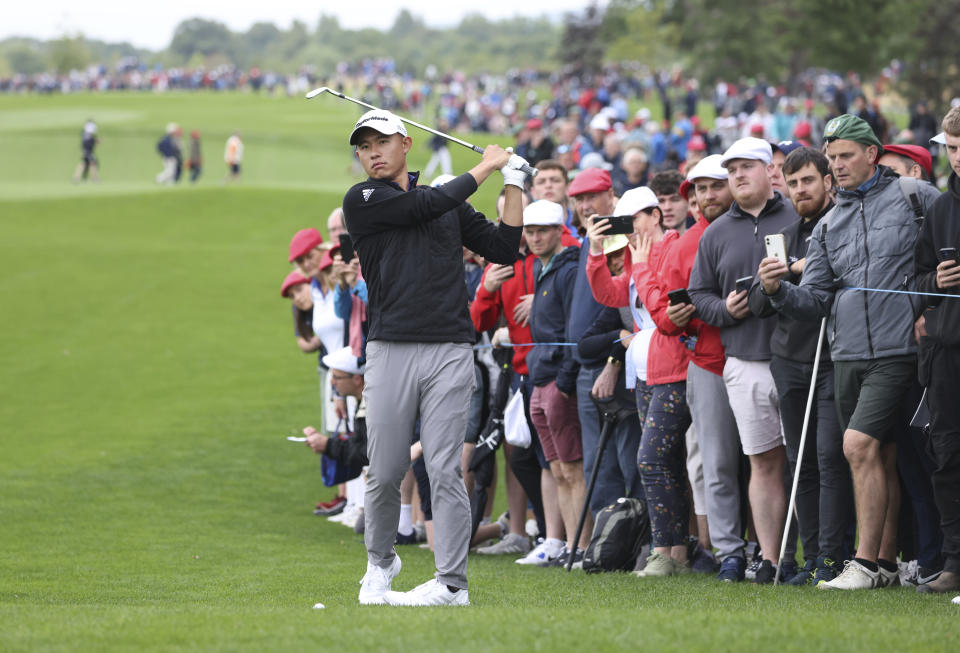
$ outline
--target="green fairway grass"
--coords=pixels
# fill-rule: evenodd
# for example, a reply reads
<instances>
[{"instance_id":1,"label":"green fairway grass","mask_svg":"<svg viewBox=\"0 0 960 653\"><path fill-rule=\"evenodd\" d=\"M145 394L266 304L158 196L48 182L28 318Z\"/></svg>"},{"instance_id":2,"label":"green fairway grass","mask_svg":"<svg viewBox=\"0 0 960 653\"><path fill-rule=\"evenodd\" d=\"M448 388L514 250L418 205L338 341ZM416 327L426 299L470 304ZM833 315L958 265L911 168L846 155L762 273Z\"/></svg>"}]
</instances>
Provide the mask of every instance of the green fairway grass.
<instances>
[{"instance_id":1,"label":"green fairway grass","mask_svg":"<svg viewBox=\"0 0 960 653\"><path fill-rule=\"evenodd\" d=\"M321 226L352 182L347 135L359 111L332 98L303 101L238 94L101 95L0 97L0 501L0 651L126 651L131 650L316 651L960 651L960 606L906 589L841 594L805 589L723 585L703 576L658 580L517 567L511 558L470 557L470 609L359 608L356 599L366 560L361 536L311 514L313 504L334 494L320 483L319 457L284 438L320 420L315 357L296 350L288 302L279 297L291 234L305 226ZM153 147L170 119L205 133L207 171L196 187L156 188L151 181L161 165ZM88 116L100 121L102 184L72 185L69 180L79 156L79 128ZM242 129L247 147L243 180L221 188L223 142L234 128ZM433 555L416 547L400 548L404 568L393 587L406 590L430 578ZM498 176L472 201L490 215ZM415 132L414 168L429 157L425 137ZM453 147L456 168L465 171L478 157Z\"/></svg>"}]
</instances>

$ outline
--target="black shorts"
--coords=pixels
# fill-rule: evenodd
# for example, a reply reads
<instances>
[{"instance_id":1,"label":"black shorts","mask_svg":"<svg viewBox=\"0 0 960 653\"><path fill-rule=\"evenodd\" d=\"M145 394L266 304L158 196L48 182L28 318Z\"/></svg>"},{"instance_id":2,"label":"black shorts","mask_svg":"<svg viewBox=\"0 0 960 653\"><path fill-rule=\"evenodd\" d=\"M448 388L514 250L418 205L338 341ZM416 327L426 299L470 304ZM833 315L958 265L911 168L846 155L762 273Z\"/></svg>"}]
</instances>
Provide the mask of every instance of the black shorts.
<instances>
[{"instance_id":1,"label":"black shorts","mask_svg":"<svg viewBox=\"0 0 960 653\"><path fill-rule=\"evenodd\" d=\"M894 441L898 429L905 428L904 415L904 403L916 379L917 357L911 354L864 361L834 361L836 406L841 427L844 431L850 429L862 432L882 442Z\"/></svg>"},{"instance_id":2,"label":"black shorts","mask_svg":"<svg viewBox=\"0 0 960 653\"><path fill-rule=\"evenodd\" d=\"M235 164L230 164L230 170L232 174L236 175L240 173L240 164L234 163Z\"/></svg>"}]
</instances>

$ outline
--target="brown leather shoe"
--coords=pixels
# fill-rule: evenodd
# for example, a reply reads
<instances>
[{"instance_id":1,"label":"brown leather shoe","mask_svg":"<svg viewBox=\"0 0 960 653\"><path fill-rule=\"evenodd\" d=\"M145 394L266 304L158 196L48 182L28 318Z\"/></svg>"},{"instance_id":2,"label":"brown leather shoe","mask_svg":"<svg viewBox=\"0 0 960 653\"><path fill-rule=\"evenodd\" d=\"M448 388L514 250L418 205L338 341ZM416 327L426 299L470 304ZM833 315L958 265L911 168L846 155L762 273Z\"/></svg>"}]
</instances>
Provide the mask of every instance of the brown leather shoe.
<instances>
[{"instance_id":1,"label":"brown leather shoe","mask_svg":"<svg viewBox=\"0 0 960 653\"><path fill-rule=\"evenodd\" d=\"M937 579L929 583L917 586L917 591L923 593L937 593L952 592L960 590L960 574L947 571L943 571Z\"/></svg>"}]
</instances>

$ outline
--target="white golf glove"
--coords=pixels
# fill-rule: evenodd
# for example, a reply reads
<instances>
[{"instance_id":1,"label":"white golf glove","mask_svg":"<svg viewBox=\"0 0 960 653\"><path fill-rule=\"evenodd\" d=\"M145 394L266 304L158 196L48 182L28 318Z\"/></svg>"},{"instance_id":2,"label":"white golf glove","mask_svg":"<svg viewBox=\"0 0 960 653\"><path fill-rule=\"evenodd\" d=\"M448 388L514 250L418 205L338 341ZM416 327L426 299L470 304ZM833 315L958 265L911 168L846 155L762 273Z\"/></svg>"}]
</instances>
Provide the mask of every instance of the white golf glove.
<instances>
[{"instance_id":1,"label":"white golf glove","mask_svg":"<svg viewBox=\"0 0 960 653\"><path fill-rule=\"evenodd\" d=\"M504 180L504 185L513 185L523 189L527 173L520 169L523 166L529 164L526 160L516 154L512 154L506 165L501 170Z\"/></svg>"},{"instance_id":2,"label":"white golf glove","mask_svg":"<svg viewBox=\"0 0 960 653\"><path fill-rule=\"evenodd\" d=\"M510 336L507 327L501 327L495 331L491 341L494 348L498 348L505 344L510 344Z\"/></svg>"}]
</instances>

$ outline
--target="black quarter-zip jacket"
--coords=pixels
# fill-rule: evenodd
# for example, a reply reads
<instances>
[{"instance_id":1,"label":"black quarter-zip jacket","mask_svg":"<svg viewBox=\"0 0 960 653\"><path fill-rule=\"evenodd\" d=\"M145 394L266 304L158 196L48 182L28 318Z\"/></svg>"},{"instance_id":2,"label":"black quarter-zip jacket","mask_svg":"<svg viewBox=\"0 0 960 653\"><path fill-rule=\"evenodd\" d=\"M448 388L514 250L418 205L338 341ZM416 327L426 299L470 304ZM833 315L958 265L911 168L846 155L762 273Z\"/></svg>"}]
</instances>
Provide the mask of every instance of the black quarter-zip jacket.
<instances>
[{"instance_id":1,"label":"black quarter-zip jacket","mask_svg":"<svg viewBox=\"0 0 960 653\"><path fill-rule=\"evenodd\" d=\"M522 229L504 224L495 225L464 201L478 188L475 179L468 172L439 187L417 186L418 173L409 173L409 189L405 191L395 182L370 179L355 185L346 193L343 203L346 227L353 241L368 289L369 340L474 343L475 333L469 314L463 267L462 245L495 263L511 264L516 260Z\"/></svg>"}]
</instances>

